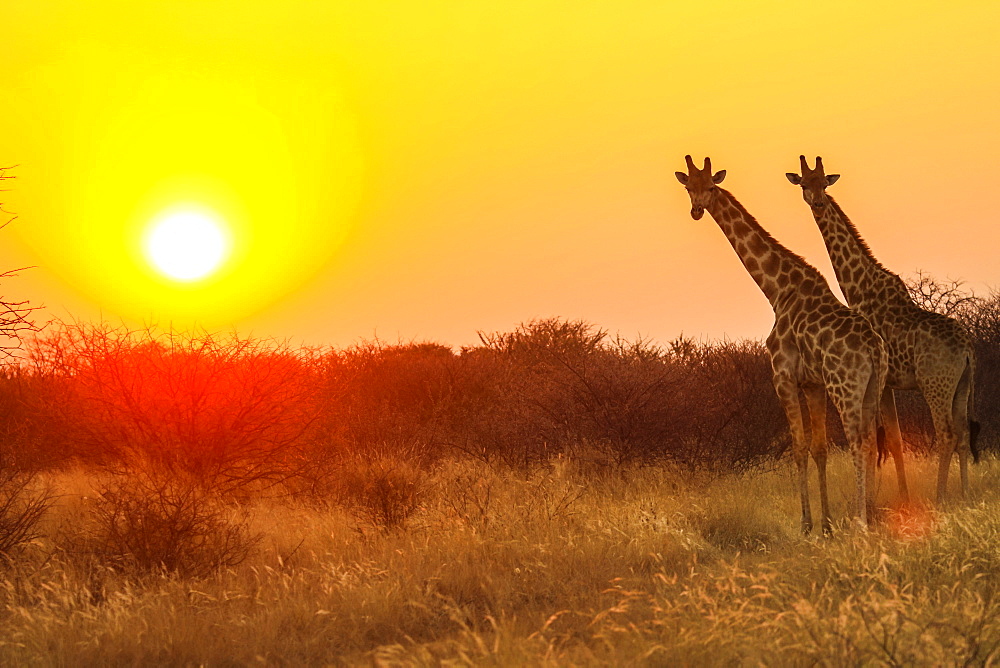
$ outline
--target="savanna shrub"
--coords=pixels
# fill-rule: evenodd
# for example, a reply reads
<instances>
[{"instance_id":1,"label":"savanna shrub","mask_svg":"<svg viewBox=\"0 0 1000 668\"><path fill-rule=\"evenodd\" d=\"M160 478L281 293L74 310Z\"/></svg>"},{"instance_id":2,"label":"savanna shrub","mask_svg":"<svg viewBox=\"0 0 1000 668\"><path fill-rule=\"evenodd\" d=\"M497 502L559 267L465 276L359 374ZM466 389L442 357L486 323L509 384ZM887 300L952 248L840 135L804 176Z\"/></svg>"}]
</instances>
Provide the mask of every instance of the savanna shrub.
<instances>
[{"instance_id":1,"label":"savanna shrub","mask_svg":"<svg viewBox=\"0 0 1000 668\"><path fill-rule=\"evenodd\" d=\"M30 346L35 381L46 389L36 397L38 421L45 426L47 438L57 440L83 461L112 467L131 466L134 461L152 461L163 471L187 476L216 491L231 492L251 484L268 485L294 472L302 463L299 449L317 417L317 373L309 353L245 338L172 333L158 334L149 329L135 331L103 325L59 324Z\"/></svg>"},{"instance_id":2,"label":"savanna shrub","mask_svg":"<svg viewBox=\"0 0 1000 668\"><path fill-rule=\"evenodd\" d=\"M515 431L530 436L516 452L529 453L528 461L542 460L584 444L611 465L671 460L693 468L708 466L719 468L745 467L781 454L787 443L787 426L771 385L769 357L758 342L697 344L689 340L677 340L666 351L643 340L628 342L584 322L552 319L531 322L507 334L481 335L487 351L503 360L508 370L496 404L509 410L509 421L520 428ZM493 433L505 436L498 448L516 441L503 430L503 420Z\"/></svg>"},{"instance_id":3,"label":"savanna shrub","mask_svg":"<svg viewBox=\"0 0 1000 668\"><path fill-rule=\"evenodd\" d=\"M104 565L112 565L126 573L141 574L161 572L189 577L204 577L219 568L237 565L245 559L260 539L248 530L247 514L227 504L217 495L208 491L197 481L159 472L153 465L109 476L101 484L89 518L80 526L74 527L62 541L67 550L97 557Z\"/></svg>"},{"instance_id":4,"label":"savanna shrub","mask_svg":"<svg viewBox=\"0 0 1000 668\"><path fill-rule=\"evenodd\" d=\"M432 343L389 345L376 341L359 344L340 352L330 351L319 362L322 411L317 429L330 447L324 456L349 458L365 453L378 453L390 447L412 461L428 463L438 458L460 419L454 406L459 400L453 376L458 360L449 348Z\"/></svg>"},{"instance_id":5,"label":"savanna shrub","mask_svg":"<svg viewBox=\"0 0 1000 668\"><path fill-rule=\"evenodd\" d=\"M17 469L0 465L0 557L10 559L21 548L41 536L40 523L54 501L53 493L40 483L37 473Z\"/></svg>"},{"instance_id":6,"label":"savanna shrub","mask_svg":"<svg viewBox=\"0 0 1000 668\"><path fill-rule=\"evenodd\" d=\"M677 422L681 417L676 410L678 369L658 348L640 340L634 343L609 338L606 332L581 321L551 319L531 322L507 334L480 334L489 351L503 359L509 367L505 405L517 413L511 416L514 424L527 422L535 442L526 444L537 461L563 452L573 444L586 443L610 463L618 465L629 461L661 459L673 450L670 446L677 436Z\"/></svg>"},{"instance_id":7,"label":"savanna shrub","mask_svg":"<svg viewBox=\"0 0 1000 668\"><path fill-rule=\"evenodd\" d=\"M428 475L418 467L405 459L387 453L372 457L358 458L353 465L342 469L338 483L341 501L358 519L382 530L389 530L403 527L420 508L428 493Z\"/></svg>"},{"instance_id":8,"label":"savanna shrub","mask_svg":"<svg viewBox=\"0 0 1000 668\"><path fill-rule=\"evenodd\" d=\"M671 344L673 354L684 371L680 384L683 389L680 400L687 430L684 453L678 460L692 468L713 468L723 470L742 470L779 457L787 450L790 440L787 421L773 388L770 358L765 346L759 341L748 340L700 345L685 339L679 339Z\"/></svg>"}]
</instances>

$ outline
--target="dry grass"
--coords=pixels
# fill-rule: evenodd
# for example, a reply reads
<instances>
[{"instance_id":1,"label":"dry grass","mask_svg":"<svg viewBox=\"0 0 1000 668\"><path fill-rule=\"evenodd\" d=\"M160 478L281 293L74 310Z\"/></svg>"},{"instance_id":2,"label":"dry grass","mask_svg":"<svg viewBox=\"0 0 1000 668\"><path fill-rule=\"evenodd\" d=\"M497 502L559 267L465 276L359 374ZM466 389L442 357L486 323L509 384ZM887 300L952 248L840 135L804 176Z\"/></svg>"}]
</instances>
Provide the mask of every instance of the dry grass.
<instances>
[{"instance_id":1,"label":"dry grass","mask_svg":"<svg viewBox=\"0 0 1000 668\"><path fill-rule=\"evenodd\" d=\"M0 575L0 662L4 665L442 665L624 665L813 664L834 665L988 664L995 662L1000 642L996 572L1000 572L1000 466L993 459L973 470L974 499L940 514L920 505L908 511L890 511L882 528L864 534L842 523L833 539L803 538L797 534L798 512L791 469L705 481L654 468L604 473L563 460L548 469L519 477L469 462L444 464L426 484L421 506L400 529L376 528L348 510L297 507L266 500L251 508L251 530L265 537L244 563L199 579L154 574L132 575L58 549L58 538L42 540L29 555ZM91 481L78 473L50 481L65 494L43 528L50 537L88 514ZM835 518L848 515L851 472L847 460L837 457L830 468ZM930 492L932 465L917 461L912 469L918 495ZM879 490L883 503L892 500L894 482Z\"/></svg>"}]
</instances>

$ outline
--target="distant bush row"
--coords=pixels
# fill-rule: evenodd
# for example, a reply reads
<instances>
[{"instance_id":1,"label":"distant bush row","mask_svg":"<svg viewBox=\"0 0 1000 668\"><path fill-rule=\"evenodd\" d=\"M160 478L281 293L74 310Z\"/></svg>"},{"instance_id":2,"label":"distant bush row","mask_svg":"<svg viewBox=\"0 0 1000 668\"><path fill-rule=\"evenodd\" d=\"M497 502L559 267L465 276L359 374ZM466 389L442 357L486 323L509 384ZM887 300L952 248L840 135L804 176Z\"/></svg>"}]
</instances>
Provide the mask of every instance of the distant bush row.
<instances>
[{"instance_id":1,"label":"distant bush row","mask_svg":"<svg viewBox=\"0 0 1000 668\"><path fill-rule=\"evenodd\" d=\"M109 469L146 463L150 468L200 478L225 491L282 482L291 477L318 478L352 459L400 458L421 465L456 455L528 469L562 453L609 465L670 460L687 467L742 468L779 455L786 446L784 421L771 389L767 356L757 341L700 344L681 338L662 349L645 341L626 342L584 322L553 319L530 322L508 333L482 334L482 345L455 352L439 344L366 342L341 351L300 350L234 337L164 335L100 325L55 325L30 345L30 364L9 369L0 382L0 426L11 455L27 468L61 467L73 461Z\"/></svg>"},{"instance_id":2,"label":"distant bush row","mask_svg":"<svg viewBox=\"0 0 1000 668\"><path fill-rule=\"evenodd\" d=\"M525 470L563 454L600 466L669 462L692 469L741 470L775 461L789 446L786 422L771 385L769 359L761 343L754 341L702 343L682 337L662 347L645 340L627 341L582 321L548 319L529 322L509 332L480 334L481 344L457 352L439 344L366 342L344 350L304 350L245 338L165 334L88 324L55 324L29 344L27 364L8 368L0 382L0 427L5 461L19 468L39 469L81 463L111 470L140 466L194 479L227 495L279 485L317 493L338 480L336 472L352 461L403 461L422 468L446 457L463 456ZM1000 397L995 381L1000 363L1000 297L980 299L922 277L911 286L919 300L962 319L976 339L978 357L976 412L984 427L984 446L994 442ZM914 393L902 393L898 400L905 437L913 448L929 448L930 423L921 399ZM835 411L829 411L831 437L840 439Z\"/></svg>"}]
</instances>

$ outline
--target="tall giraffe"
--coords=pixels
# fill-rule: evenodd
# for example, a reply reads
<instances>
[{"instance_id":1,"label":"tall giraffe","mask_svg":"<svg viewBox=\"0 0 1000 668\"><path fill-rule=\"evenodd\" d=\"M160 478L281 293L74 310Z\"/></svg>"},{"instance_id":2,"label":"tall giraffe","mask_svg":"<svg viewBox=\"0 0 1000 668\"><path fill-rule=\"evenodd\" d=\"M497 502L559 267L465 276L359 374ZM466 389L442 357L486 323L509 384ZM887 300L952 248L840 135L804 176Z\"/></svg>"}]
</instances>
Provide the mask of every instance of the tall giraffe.
<instances>
[{"instance_id":1,"label":"tall giraffe","mask_svg":"<svg viewBox=\"0 0 1000 668\"><path fill-rule=\"evenodd\" d=\"M975 441L980 425L970 420L975 364L974 349L969 335L955 319L920 308L913 300L900 277L880 264L847 216L825 189L839 179L837 174L826 175L821 158L817 156L815 169L809 168L804 156L800 156L802 174L786 173L788 181L803 188L803 195L821 231L839 283L850 306L865 315L888 345L889 370L881 407L888 447L895 460L900 493L905 502L908 494L902 457L902 445L893 390L920 389L931 411L939 456L937 495L939 503L944 500L952 454L958 451L962 494L968 495L968 454L978 459Z\"/></svg>"},{"instance_id":2,"label":"tall giraffe","mask_svg":"<svg viewBox=\"0 0 1000 668\"><path fill-rule=\"evenodd\" d=\"M706 209L725 234L743 264L772 306L776 320L766 342L771 357L774 386L790 425L802 507L801 529L807 534L812 529L808 489L808 465L810 452L818 470L823 531L831 532L826 473L827 446L826 429L826 403L828 394L839 412L854 460L856 501L861 524L866 525L873 517L875 464L874 427L887 369L887 353L884 343L864 317L840 303L819 271L776 241L729 192L719 187L726 174L725 169L713 175L708 157L700 171L686 155L688 173L676 172L677 179L686 187L692 202L691 216L698 221ZM812 442L808 442L799 394L805 395Z\"/></svg>"}]
</instances>

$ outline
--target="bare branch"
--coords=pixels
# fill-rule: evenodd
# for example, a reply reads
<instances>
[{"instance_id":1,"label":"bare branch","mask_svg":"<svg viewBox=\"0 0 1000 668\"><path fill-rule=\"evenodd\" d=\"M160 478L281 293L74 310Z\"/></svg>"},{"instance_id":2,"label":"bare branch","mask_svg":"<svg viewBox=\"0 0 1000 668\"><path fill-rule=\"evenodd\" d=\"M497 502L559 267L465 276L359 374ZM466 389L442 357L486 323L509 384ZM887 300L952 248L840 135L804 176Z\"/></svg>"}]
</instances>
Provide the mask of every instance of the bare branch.
<instances>
[{"instance_id":1,"label":"bare branch","mask_svg":"<svg viewBox=\"0 0 1000 668\"><path fill-rule=\"evenodd\" d=\"M40 307L30 306L28 301L9 301L0 295L0 339L7 339L4 343L0 344L0 358L12 357L14 352L22 347L22 337L29 332L35 332L40 330L31 317L32 312ZM0 213L10 216L7 220L0 223L0 230L17 219L16 215L4 209L0 201ZM10 180L16 177L9 173L16 165L5 167L0 167L0 181ZM19 272L29 267L27 267L0 272L0 279L16 277Z\"/></svg>"},{"instance_id":2,"label":"bare branch","mask_svg":"<svg viewBox=\"0 0 1000 668\"><path fill-rule=\"evenodd\" d=\"M973 291L964 289L964 281L951 279L940 281L919 269L913 278L904 281L911 297L918 306L927 310L951 317L960 317L964 315L980 301Z\"/></svg>"}]
</instances>

